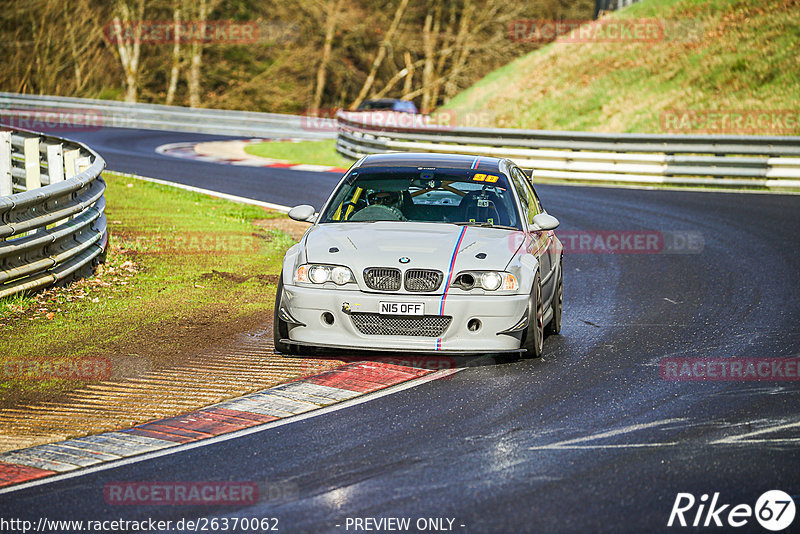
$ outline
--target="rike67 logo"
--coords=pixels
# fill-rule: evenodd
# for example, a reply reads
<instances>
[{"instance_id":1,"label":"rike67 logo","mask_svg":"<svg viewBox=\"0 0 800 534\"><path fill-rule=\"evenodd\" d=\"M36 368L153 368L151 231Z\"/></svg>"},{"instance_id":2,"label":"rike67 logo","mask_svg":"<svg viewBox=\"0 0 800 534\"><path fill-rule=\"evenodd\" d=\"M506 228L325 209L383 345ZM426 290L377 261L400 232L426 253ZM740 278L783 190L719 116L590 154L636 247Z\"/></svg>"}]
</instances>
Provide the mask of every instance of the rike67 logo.
<instances>
[{"instance_id":1,"label":"rike67 logo","mask_svg":"<svg viewBox=\"0 0 800 534\"><path fill-rule=\"evenodd\" d=\"M791 525L795 517L796 508L793 498L782 490L771 490L762 494L757 500L754 507L747 504L740 504L736 505L724 504L720 501L720 492L715 492L709 501L709 494L703 494L698 501L692 493L678 493L668 519L667 526L694 527L727 527L738 528L747 525L754 517L761 526L770 531L783 531Z\"/></svg>"}]
</instances>

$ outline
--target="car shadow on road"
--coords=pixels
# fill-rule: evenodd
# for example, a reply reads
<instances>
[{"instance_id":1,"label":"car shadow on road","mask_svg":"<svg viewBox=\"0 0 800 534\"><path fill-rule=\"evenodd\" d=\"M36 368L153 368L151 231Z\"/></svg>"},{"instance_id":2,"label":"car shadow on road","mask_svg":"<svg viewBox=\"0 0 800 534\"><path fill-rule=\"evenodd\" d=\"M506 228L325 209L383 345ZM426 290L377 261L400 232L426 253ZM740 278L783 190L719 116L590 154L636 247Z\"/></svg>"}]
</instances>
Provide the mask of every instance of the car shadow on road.
<instances>
[{"instance_id":1,"label":"car shadow on road","mask_svg":"<svg viewBox=\"0 0 800 534\"><path fill-rule=\"evenodd\" d=\"M313 349L296 356L282 355L288 358L296 358L313 357L314 359L343 361L348 364L358 362L373 362L436 371L472 367L501 365L517 361L520 357L519 353L492 354L471 354L467 355L453 354L412 354L400 352L382 352L335 349L329 349L314 351Z\"/></svg>"}]
</instances>

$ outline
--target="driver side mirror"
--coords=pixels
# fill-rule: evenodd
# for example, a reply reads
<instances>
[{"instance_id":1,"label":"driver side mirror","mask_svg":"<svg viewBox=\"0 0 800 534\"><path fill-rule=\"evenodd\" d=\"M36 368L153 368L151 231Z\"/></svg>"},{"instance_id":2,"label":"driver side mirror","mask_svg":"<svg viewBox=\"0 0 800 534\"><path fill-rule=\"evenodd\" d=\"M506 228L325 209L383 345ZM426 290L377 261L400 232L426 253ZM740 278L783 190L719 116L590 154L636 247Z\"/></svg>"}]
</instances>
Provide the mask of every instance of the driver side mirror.
<instances>
[{"instance_id":1,"label":"driver side mirror","mask_svg":"<svg viewBox=\"0 0 800 534\"><path fill-rule=\"evenodd\" d=\"M554 217L548 214L544 213L540 213L533 217L532 224L533 226L532 231L546 231L553 230L559 226L560 222Z\"/></svg>"},{"instance_id":2,"label":"driver side mirror","mask_svg":"<svg viewBox=\"0 0 800 534\"><path fill-rule=\"evenodd\" d=\"M302 222L306 222L313 223L316 221L317 215L313 206L309 205L299 205L294 207L289 210L288 215L291 219Z\"/></svg>"}]
</instances>

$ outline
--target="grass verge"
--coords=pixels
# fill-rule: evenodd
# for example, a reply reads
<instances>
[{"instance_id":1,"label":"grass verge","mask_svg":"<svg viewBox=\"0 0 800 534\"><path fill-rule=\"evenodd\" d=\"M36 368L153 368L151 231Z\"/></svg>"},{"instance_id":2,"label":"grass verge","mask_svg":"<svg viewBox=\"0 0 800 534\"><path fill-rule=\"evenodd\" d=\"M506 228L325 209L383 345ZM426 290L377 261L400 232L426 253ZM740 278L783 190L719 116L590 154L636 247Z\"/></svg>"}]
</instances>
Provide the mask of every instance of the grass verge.
<instances>
[{"instance_id":1,"label":"grass verge","mask_svg":"<svg viewBox=\"0 0 800 534\"><path fill-rule=\"evenodd\" d=\"M266 142L249 145L244 150L251 155L287 161L291 163L325 165L347 169L354 161L343 156L336 151L336 142L333 138L329 140L289 142Z\"/></svg>"},{"instance_id":2,"label":"grass verge","mask_svg":"<svg viewBox=\"0 0 800 534\"><path fill-rule=\"evenodd\" d=\"M612 14L610 18L651 19L662 21L671 32L651 42L628 40L613 42L555 42L530 53L491 73L470 88L455 96L444 108L464 115L480 111L493 113L495 126L517 128L617 132L665 133L746 133L766 135L800 135L798 96L800 92L800 70L796 67L800 52L800 3L796 0L644 0ZM742 131L718 131L726 126L724 118L742 112L777 112L778 119L755 124L743 123ZM698 121L672 121L676 117L699 117Z\"/></svg>"},{"instance_id":3,"label":"grass verge","mask_svg":"<svg viewBox=\"0 0 800 534\"><path fill-rule=\"evenodd\" d=\"M84 384L82 377L53 375L51 365L101 357L108 362L111 376L122 378L145 359L152 368L170 364L183 355L270 321L282 255L296 241L280 228L284 214L105 172L108 223L111 233L111 247L106 264L99 267L97 276L30 296L16 296L0 300L0 363L4 372L0 378L0 407L55 398Z\"/></svg>"}]
</instances>

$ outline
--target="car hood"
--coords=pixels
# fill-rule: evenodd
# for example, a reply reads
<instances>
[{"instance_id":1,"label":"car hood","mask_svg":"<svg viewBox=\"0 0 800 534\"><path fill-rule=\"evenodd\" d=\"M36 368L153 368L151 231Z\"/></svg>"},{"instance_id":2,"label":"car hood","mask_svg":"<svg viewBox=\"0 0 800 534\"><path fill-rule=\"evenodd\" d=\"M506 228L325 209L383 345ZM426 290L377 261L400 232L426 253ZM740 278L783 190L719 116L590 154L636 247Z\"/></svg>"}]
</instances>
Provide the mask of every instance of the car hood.
<instances>
[{"instance_id":1,"label":"car hood","mask_svg":"<svg viewBox=\"0 0 800 534\"><path fill-rule=\"evenodd\" d=\"M389 222L372 222L367 223L336 223L316 225L305 235L305 249L308 262L347 265L358 273L371 266L437 269L447 274L456 245L461 240L453 271L472 270L504 270L521 243L521 231L496 228L468 227L442 223ZM409 262L401 263L400 258L408 258Z\"/></svg>"}]
</instances>

